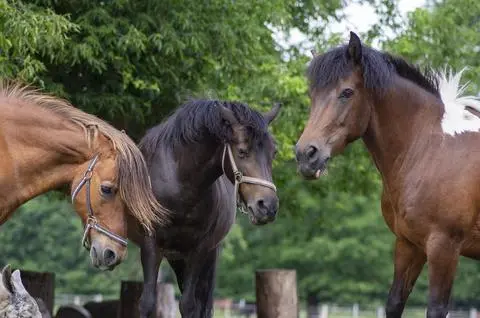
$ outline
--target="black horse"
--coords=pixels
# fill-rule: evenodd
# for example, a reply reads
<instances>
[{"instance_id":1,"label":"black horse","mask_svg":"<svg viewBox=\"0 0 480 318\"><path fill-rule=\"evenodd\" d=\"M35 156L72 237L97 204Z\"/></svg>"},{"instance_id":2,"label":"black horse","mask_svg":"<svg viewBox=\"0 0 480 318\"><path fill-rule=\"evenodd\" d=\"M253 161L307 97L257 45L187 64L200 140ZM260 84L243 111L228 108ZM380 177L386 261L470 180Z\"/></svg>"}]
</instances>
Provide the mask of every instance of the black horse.
<instances>
[{"instance_id":1,"label":"black horse","mask_svg":"<svg viewBox=\"0 0 480 318\"><path fill-rule=\"evenodd\" d=\"M220 243L234 223L237 204L248 214L251 222L258 225L274 221L278 208L278 198L272 180L272 163L276 150L274 140L268 131L268 126L278 113L280 105L275 105L267 114L262 114L241 103L210 100L197 100L186 103L163 123L151 129L141 141L140 146L149 167L152 185L157 199L172 211L172 224L166 228L160 226L152 236L142 235L139 225L129 226L129 237L140 246L144 279L144 287L139 307L141 318L147 317L154 311L157 275L161 261L165 257L175 272L181 293L180 310L183 317L212 317L212 312L216 265Z\"/></svg>"}]
</instances>

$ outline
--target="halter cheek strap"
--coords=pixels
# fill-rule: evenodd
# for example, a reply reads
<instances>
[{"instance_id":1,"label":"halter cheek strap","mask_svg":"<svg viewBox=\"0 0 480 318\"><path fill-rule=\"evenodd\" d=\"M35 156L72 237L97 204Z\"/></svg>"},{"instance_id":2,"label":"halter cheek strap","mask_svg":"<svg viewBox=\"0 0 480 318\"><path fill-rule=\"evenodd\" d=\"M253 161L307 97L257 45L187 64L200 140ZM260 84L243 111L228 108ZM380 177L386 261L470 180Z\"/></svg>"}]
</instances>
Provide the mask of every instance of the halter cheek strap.
<instances>
[{"instance_id":1,"label":"halter cheek strap","mask_svg":"<svg viewBox=\"0 0 480 318\"><path fill-rule=\"evenodd\" d=\"M93 208L91 204L91 191L90 186L92 174L94 168L99 159L99 155L97 153L91 161L83 177L72 193L71 199L73 204L76 197L84 185L86 186L86 202L88 213L88 215L82 239L82 244L88 251L90 248L90 243L88 237L90 230L92 229L105 235L111 239L124 246L128 244L127 240L116 234L110 231L104 227L99 224L94 214Z\"/></svg>"},{"instance_id":2,"label":"halter cheek strap","mask_svg":"<svg viewBox=\"0 0 480 318\"><path fill-rule=\"evenodd\" d=\"M235 185L234 194L234 209L238 208L241 212L247 214L248 210L244 202L240 199L239 190L239 185L242 183L247 183L251 184L260 185L271 189L275 192L277 191L276 186L272 182L254 177L244 176L242 172L238 169L234 159L230 144L226 143L223 151L222 160L222 171L226 176L224 164L227 154L233 171L234 179L234 187Z\"/></svg>"}]
</instances>

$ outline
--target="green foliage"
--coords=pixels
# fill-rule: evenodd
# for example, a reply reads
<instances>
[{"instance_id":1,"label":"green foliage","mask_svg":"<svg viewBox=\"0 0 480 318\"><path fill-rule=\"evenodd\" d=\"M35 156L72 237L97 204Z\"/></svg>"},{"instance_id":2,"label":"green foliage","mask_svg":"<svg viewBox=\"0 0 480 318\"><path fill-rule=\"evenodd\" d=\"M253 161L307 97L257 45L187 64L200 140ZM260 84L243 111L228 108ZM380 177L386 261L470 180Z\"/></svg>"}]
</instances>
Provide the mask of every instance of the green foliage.
<instances>
[{"instance_id":1,"label":"green foliage","mask_svg":"<svg viewBox=\"0 0 480 318\"><path fill-rule=\"evenodd\" d=\"M384 44L386 48L419 64L431 66L439 70L449 68L459 72L463 67L468 67L464 80L470 80L472 92L478 92L480 88L477 75L480 71L480 62L478 58L478 49L480 42L478 35L480 28L480 2L473 0L446 0L435 2L432 7L418 9L409 14L408 27L396 38Z\"/></svg>"},{"instance_id":2,"label":"green foliage","mask_svg":"<svg viewBox=\"0 0 480 318\"><path fill-rule=\"evenodd\" d=\"M0 73L2 77L11 78L18 77L26 81L37 81L41 83L39 75L46 70L46 62L54 63L61 61L63 56L62 52L65 48L68 39L68 33L77 31L78 27L63 16L55 14L51 9L40 9L33 5L29 5L16 1L12 3L6 0L0 0Z\"/></svg>"}]
</instances>

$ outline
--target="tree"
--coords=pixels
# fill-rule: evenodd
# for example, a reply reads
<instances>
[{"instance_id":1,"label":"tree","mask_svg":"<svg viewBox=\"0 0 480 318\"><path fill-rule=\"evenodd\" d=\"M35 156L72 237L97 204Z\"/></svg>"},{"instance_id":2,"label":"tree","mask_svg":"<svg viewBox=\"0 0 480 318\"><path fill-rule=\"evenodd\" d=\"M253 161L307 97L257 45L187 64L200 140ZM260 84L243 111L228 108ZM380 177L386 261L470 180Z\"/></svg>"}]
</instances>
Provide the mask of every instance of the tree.
<instances>
[{"instance_id":1,"label":"tree","mask_svg":"<svg viewBox=\"0 0 480 318\"><path fill-rule=\"evenodd\" d=\"M72 32L78 31L78 27L66 17L55 14L51 9L40 9L32 5L28 5L18 1L11 2L6 0L0 0L0 51L0 73L2 77L11 78L19 78L27 82L34 81L38 82L42 85L41 73L46 71L46 62L55 63L63 60L64 55L62 52L66 45L69 39L68 34Z\"/></svg>"}]
</instances>

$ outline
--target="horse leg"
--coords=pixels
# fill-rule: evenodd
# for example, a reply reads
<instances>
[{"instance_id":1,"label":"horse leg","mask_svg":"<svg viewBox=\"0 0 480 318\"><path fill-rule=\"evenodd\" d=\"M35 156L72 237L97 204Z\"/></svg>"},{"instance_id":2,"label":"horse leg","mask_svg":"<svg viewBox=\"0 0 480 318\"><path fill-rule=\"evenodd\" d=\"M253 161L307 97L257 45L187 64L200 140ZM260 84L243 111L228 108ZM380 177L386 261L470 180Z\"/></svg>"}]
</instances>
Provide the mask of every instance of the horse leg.
<instances>
[{"instance_id":1,"label":"horse leg","mask_svg":"<svg viewBox=\"0 0 480 318\"><path fill-rule=\"evenodd\" d=\"M407 299L426 261L426 256L424 252L409 242L401 238L397 238L395 244L394 269L394 276L386 306L386 318L400 318L403 312Z\"/></svg>"},{"instance_id":2,"label":"horse leg","mask_svg":"<svg viewBox=\"0 0 480 318\"><path fill-rule=\"evenodd\" d=\"M182 259L178 260L167 260L174 271L177 279L177 284L179 288L181 293L183 293L184 288L183 283L184 285L184 273L186 265L186 264L185 260Z\"/></svg>"},{"instance_id":3,"label":"horse leg","mask_svg":"<svg viewBox=\"0 0 480 318\"><path fill-rule=\"evenodd\" d=\"M140 298L139 305L140 318L148 318L151 314L155 315L156 293L157 280L160 263L163 257L162 253L159 253L156 243L156 239L155 235L148 236L146 235L142 243L141 250L141 259L144 277L144 281L142 294Z\"/></svg>"},{"instance_id":4,"label":"horse leg","mask_svg":"<svg viewBox=\"0 0 480 318\"><path fill-rule=\"evenodd\" d=\"M187 260L183 275L183 293L180 302L180 311L183 318L211 318L213 313L213 293L215 278L215 274L217 255L217 249L205 253L201 253L193 255Z\"/></svg>"},{"instance_id":5,"label":"horse leg","mask_svg":"<svg viewBox=\"0 0 480 318\"><path fill-rule=\"evenodd\" d=\"M427 259L429 278L429 292L427 312L427 318L445 318L448 313L448 306L455 274L460 252L460 244L455 240L443 234L431 235L427 243Z\"/></svg>"},{"instance_id":6,"label":"horse leg","mask_svg":"<svg viewBox=\"0 0 480 318\"><path fill-rule=\"evenodd\" d=\"M215 286L216 271L216 267L217 259L219 252L219 247L209 252L209 255L207 256L200 273L195 290L196 297L197 301L201 307L201 318L211 318L213 315L213 294Z\"/></svg>"}]
</instances>

